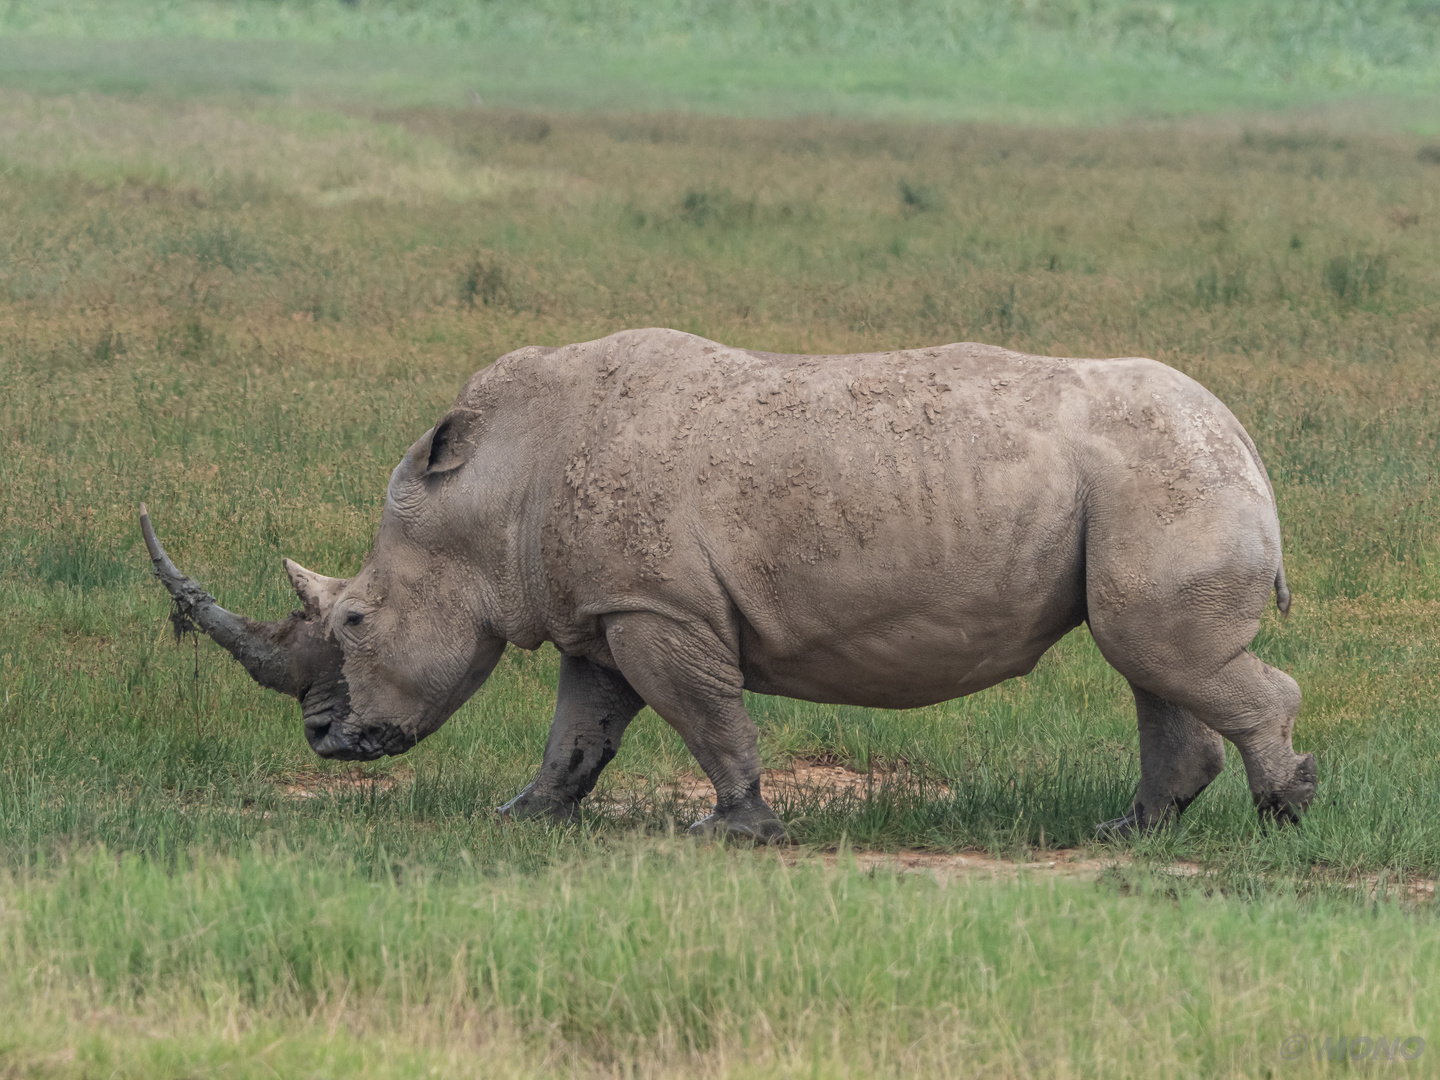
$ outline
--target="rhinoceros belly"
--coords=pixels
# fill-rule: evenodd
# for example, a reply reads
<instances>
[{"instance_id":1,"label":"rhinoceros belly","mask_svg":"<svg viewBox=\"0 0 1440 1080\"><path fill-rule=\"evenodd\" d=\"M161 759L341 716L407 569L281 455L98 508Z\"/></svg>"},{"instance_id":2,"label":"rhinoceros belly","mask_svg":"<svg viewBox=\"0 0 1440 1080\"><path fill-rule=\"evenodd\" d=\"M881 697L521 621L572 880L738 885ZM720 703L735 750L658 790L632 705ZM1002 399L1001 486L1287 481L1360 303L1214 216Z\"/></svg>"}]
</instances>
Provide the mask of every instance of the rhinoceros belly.
<instances>
[{"instance_id":1,"label":"rhinoceros belly","mask_svg":"<svg viewBox=\"0 0 1440 1080\"><path fill-rule=\"evenodd\" d=\"M747 690L820 702L886 708L915 708L969 694L1031 670L1044 652L1085 617L1083 562L1076 537L1071 552L1049 551L1005 580L986 573L938 581L932 575L871 577L868 584L852 587L866 575L842 573L840 568L798 575L790 588L776 588L762 605L739 603L741 667Z\"/></svg>"}]
</instances>

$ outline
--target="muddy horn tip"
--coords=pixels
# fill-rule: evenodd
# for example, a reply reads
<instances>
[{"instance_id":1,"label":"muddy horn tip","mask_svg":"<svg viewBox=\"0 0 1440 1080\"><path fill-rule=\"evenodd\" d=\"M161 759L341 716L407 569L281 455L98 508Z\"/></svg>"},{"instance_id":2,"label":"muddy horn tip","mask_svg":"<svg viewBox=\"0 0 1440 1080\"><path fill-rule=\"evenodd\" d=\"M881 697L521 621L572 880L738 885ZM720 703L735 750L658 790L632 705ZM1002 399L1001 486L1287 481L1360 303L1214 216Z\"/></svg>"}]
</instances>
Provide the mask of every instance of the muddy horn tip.
<instances>
[{"instance_id":1,"label":"muddy horn tip","mask_svg":"<svg viewBox=\"0 0 1440 1080\"><path fill-rule=\"evenodd\" d=\"M211 595L175 567L156 537L149 520L147 506L140 505L140 526L157 575L175 602L174 620L178 630L198 628L231 653L260 685L298 698L311 681L297 675L285 647L275 640L280 623L254 623L219 606Z\"/></svg>"},{"instance_id":2,"label":"muddy horn tip","mask_svg":"<svg viewBox=\"0 0 1440 1080\"><path fill-rule=\"evenodd\" d=\"M167 561L163 548L159 543L149 518L147 505L143 501L140 505L139 521L143 538L152 561L157 562L157 570L161 561Z\"/></svg>"}]
</instances>

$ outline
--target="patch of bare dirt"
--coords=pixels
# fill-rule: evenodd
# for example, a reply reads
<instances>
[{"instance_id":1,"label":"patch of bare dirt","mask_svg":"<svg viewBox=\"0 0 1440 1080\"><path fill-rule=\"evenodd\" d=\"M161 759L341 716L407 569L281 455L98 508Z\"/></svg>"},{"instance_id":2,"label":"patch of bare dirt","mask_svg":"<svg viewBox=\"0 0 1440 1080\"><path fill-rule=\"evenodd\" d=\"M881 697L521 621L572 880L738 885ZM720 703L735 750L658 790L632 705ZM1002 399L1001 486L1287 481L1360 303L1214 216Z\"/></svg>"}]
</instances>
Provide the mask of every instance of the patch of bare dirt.
<instances>
[{"instance_id":1,"label":"patch of bare dirt","mask_svg":"<svg viewBox=\"0 0 1440 1080\"><path fill-rule=\"evenodd\" d=\"M1069 878L1095 879L1108 870L1131 862L1129 858L1120 853L1100 853L1079 849L1064 849L1042 853L1034 859L1025 860L996 856L976 849L959 853L848 851L843 858L848 863L851 859L861 870L877 870L908 874L927 874L943 882L962 877L986 876L1011 880L1025 874L1040 874ZM779 856L796 864L818 861L829 868L838 866L842 858L836 853L808 854L782 849ZM1178 877L1193 877L1202 873L1199 864L1178 862L1162 871Z\"/></svg>"},{"instance_id":2,"label":"patch of bare dirt","mask_svg":"<svg viewBox=\"0 0 1440 1080\"><path fill-rule=\"evenodd\" d=\"M306 799L324 796L331 797L339 795L368 795L386 792L413 779L413 770L405 766L401 766L382 774L369 774L351 771L346 771L303 774L291 782L277 785L279 791L289 798Z\"/></svg>"},{"instance_id":3,"label":"patch of bare dirt","mask_svg":"<svg viewBox=\"0 0 1440 1080\"><path fill-rule=\"evenodd\" d=\"M864 870L929 875L943 884L962 878L984 877L1005 880L1038 875L1096 882L1107 872L1140 865L1139 861L1123 850L1062 849L1039 853L1030 859L996 856L977 849L958 853L847 851L843 861ZM1396 900L1407 906L1430 905L1436 901L1436 879L1409 877L1400 882L1392 875L1369 873L1338 881L1316 866L1316 881L1330 881L1348 890L1357 890L1369 900ZM841 865L841 856L834 852L809 853L790 848L778 848L776 856L795 866L818 862L833 869ZM1179 860L1164 866L1149 868L1156 873L1180 879L1202 879L1208 873L1199 862Z\"/></svg>"},{"instance_id":4,"label":"patch of bare dirt","mask_svg":"<svg viewBox=\"0 0 1440 1080\"><path fill-rule=\"evenodd\" d=\"M1036 854L1031 858L1000 857L977 849L958 853L847 851L843 857L834 852L813 853L791 848L778 848L775 855L793 866L818 864L837 869L843 863L867 871L928 875L943 884L960 879L986 878L1009 881L1038 876L1095 882L1109 872L1143 865L1124 850L1082 849L1060 849ZM1394 875L1365 874L1338 881L1317 866L1315 881L1329 881L1348 890L1356 890L1371 901L1397 901L1406 906L1434 905L1436 898L1436 879L1409 877L1399 882ZM1179 860L1164 866L1148 866L1151 872L1179 879L1204 879L1208 873L1199 862Z\"/></svg>"},{"instance_id":5,"label":"patch of bare dirt","mask_svg":"<svg viewBox=\"0 0 1440 1080\"><path fill-rule=\"evenodd\" d=\"M876 768L868 772L859 772L837 764L797 761L783 768L763 769L761 775L762 796L773 805L801 802L820 807L836 799L863 800L870 794L904 779L896 769ZM662 781L654 781L641 773L617 776L603 792L592 796L590 802L595 809L610 813L629 813L690 806L708 808L714 803L714 789L708 780L688 774ZM927 792L947 796L950 790L942 782L926 783Z\"/></svg>"}]
</instances>

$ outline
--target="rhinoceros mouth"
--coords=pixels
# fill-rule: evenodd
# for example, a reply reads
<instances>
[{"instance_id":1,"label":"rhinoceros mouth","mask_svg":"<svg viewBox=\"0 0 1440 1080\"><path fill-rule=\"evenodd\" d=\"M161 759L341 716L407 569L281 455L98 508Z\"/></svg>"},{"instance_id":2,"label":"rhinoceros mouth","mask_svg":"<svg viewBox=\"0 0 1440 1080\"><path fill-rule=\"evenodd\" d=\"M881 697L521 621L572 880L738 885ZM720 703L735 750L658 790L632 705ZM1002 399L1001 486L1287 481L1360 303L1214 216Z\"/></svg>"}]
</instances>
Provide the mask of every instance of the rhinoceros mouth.
<instances>
[{"instance_id":1,"label":"rhinoceros mouth","mask_svg":"<svg viewBox=\"0 0 1440 1080\"><path fill-rule=\"evenodd\" d=\"M336 709L305 716L305 734L311 749L320 757L333 760L366 761L406 753L420 741L414 734L393 723L364 723L347 710Z\"/></svg>"},{"instance_id":2,"label":"rhinoceros mouth","mask_svg":"<svg viewBox=\"0 0 1440 1080\"><path fill-rule=\"evenodd\" d=\"M326 759L363 761L401 754L413 748L420 739L391 719L366 720L353 711L347 678L341 673L307 689L302 699L302 711L307 742L316 754Z\"/></svg>"},{"instance_id":3,"label":"rhinoceros mouth","mask_svg":"<svg viewBox=\"0 0 1440 1080\"><path fill-rule=\"evenodd\" d=\"M372 725L360 730L343 724L329 724L314 728L307 727L306 734L312 750L321 757L332 760L367 761L406 753L420 741L413 735L394 725Z\"/></svg>"}]
</instances>

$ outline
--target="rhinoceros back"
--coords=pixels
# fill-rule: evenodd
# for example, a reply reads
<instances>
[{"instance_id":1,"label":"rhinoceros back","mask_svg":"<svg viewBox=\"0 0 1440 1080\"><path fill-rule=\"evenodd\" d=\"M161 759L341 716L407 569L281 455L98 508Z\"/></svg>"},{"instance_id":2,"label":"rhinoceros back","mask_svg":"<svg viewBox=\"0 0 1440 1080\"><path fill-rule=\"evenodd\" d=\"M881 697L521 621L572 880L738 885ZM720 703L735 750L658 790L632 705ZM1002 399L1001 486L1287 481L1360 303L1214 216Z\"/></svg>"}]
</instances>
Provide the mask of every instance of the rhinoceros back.
<instances>
[{"instance_id":1,"label":"rhinoceros back","mask_svg":"<svg viewBox=\"0 0 1440 1080\"><path fill-rule=\"evenodd\" d=\"M969 343L877 354L802 356L749 352L669 330L646 330L504 360L484 381L518 383L558 404L555 427L543 559L564 619L581 636L599 613L640 607L717 626L741 657L749 687L813 699L906 705L942 700L1029 670L1041 653L1087 615L1087 549L1098 529L1208 534L1207 519L1243 517L1228 507L1250 504L1274 521L1273 500L1248 438L1223 405L1194 381L1154 361L1050 359Z\"/></svg>"}]
</instances>

